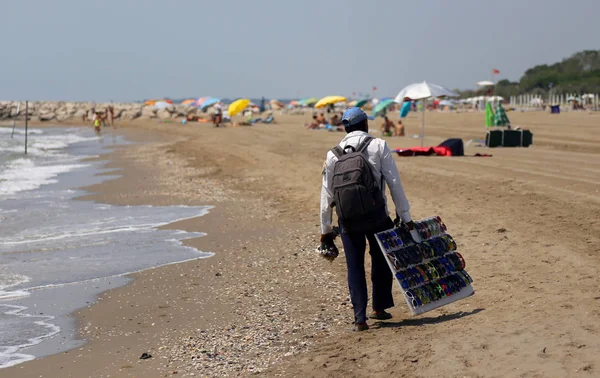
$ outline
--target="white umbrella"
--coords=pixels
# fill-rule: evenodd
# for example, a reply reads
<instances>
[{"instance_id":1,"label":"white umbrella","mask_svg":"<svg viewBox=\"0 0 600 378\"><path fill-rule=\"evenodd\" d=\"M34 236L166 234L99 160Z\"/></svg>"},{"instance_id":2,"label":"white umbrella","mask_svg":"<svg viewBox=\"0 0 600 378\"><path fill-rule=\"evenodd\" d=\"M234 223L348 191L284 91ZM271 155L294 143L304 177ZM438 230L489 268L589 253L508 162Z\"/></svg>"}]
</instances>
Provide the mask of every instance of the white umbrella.
<instances>
[{"instance_id":1,"label":"white umbrella","mask_svg":"<svg viewBox=\"0 0 600 378\"><path fill-rule=\"evenodd\" d=\"M407 98L411 100L424 100L433 97L458 97L458 94L450 90L435 84L427 83L426 81L409 85L400 91L394 101L400 104ZM424 118L426 105L424 101L423 108L421 134L421 146L423 146L424 130Z\"/></svg>"},{"instance_id":2,"label":"white umbrella","mask_svg":"<svg viewBox=\"0 0 600 378\"><path fill-rule=\"evenodd\" d=\"M476 83L478 84L476 85L481 86L492 86L495 84L491 81L480 81Z\"/></svg>"}]
</instances>

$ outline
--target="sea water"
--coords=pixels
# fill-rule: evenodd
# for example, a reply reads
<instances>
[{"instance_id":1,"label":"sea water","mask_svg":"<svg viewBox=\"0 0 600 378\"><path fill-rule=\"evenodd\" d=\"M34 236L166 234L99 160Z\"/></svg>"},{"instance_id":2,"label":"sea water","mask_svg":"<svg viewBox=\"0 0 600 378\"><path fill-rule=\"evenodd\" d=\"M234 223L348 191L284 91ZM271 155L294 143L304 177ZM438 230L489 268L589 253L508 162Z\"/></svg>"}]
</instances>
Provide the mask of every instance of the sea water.
<instances>
[{"instance_id":1,"label":"sea water","mask_svg":"<svg viewBox=\"0 0 600 378\"><path fill-rule=\"evenodd\" d=\"M109 132L99 136L86 128L34 129L29 131L28 154L24 154L24 131L18 128L13 135L11 128L0 128L0 367L6 367L38 357L67 350L83 343L77 336L75 321L69 314L91 303L99 293L126 283L128 273L211 255L183 245L182 240L202 236L202 233L156 229L162 225L206 214L210 207L169 206L165 207L139 206L116 206L74 199L86 193L77 188L97 183L114 177L97 174L109 172L101 167L103 163L86 159L106 152L110 147L127 143Z\"/></svg>"}]
</instances>

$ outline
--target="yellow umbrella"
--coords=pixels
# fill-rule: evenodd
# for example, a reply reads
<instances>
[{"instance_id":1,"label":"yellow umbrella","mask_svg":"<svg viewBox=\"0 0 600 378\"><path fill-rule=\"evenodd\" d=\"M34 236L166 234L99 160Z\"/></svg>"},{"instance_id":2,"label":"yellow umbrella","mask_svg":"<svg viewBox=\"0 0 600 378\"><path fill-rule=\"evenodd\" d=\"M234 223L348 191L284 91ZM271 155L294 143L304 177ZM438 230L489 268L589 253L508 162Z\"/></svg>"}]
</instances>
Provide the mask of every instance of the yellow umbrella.
<instances>
[{"instance_id":1,"label":"yellow umbrella","mask_svg":"<svg viewBox=\"0 0 600 378\"><path fill-rule=\"evenodd\" d=\"M229 105L228 112L229 116L234 116L242 111L249 105L250 101L250 99L240 99L235 101Z\"/></svg>"},{"instance_id":2,"label":"yellow umbrella","mask_svg":"<svg viewBox=\"0 0 600 378\"><path fill-rule=\"evenodd\" d=\"M322 98L315 104L315 108L320 108L340 102L346 102L346 98L342 96L327 96Z\"/></svg>"}]
</instances>

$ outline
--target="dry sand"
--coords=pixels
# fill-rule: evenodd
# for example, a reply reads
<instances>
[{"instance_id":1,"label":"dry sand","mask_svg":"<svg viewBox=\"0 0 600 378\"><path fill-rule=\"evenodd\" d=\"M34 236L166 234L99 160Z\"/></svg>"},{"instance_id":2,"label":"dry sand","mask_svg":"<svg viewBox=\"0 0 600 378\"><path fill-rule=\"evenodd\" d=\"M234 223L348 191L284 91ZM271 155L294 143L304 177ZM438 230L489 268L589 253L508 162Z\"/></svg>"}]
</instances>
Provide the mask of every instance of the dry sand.
<instances>
[{"instance_id":1,"label":"dry sand","mask_svg":"<svg viewBox=\"0 0 600 378\"><path fill-rule=\"evenodd\" d=\"M169 266L140 273L133 284L103 294L97 304L78 312L82 336L91 342L81 348L0 371L0 377L110 377L233 376L259 373L265 376L318 376L496 377L517 376L531 377L596 376L600 374L600 295L597 290L600 257L600 115L584 113L509 113L512 122L534 131L534 146L520 149L483 149L471 144L465 153L491 153L494 157L424 158L396 158L415 219L436 214L443 218L467 262L467 269L473 277L477 295L417 317L410 316L397 289L392 321L376 322L369 332L351 333L352 309L347 303L344 256L329 264L314 253L318 238L318 208L321 167L325 154L344 134L305 130L302 125L310 116L277 116L278 124L239 128L214 129L207 125L132 123L116 131L146 143L121 149L111 155L111 166L124 168L124 177L95 186L93 199L120 204L180 204L216 206L209 215L168 226L205 232L209 235L188 242L202 250L217 252L213 258ZM436 144L448 137L483 139L484 114L427 113L426 144ZM419 140L407 138L387 138L391 147L417 145ZM408 135L418 133L419 121L412 113L405 123ZM143 351L154 355L150 360L138 360Z\"/></svg>"}]
</instances>

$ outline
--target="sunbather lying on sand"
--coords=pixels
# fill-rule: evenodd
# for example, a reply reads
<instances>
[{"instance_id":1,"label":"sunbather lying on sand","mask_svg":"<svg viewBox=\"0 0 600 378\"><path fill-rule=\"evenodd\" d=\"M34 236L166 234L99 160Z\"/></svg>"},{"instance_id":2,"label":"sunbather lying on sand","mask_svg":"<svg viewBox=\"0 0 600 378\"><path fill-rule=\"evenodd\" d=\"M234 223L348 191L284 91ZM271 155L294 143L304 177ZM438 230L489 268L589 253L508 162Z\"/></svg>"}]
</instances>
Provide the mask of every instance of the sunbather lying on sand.
<instances>
[{"instance_id":1,"label":"sunbather lying on sand","mask_svg":"<svg viewBox=\"0 0 600 378\"><path fill-rule=\"evenodd\" d=\"M315 115L314 114L312 118L313 118L312 122L309 123L305 125L307 129L316 129L320 128L320 122L318 121L318 117Z\"/></svg>"}]
</instances>

